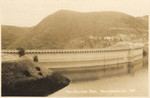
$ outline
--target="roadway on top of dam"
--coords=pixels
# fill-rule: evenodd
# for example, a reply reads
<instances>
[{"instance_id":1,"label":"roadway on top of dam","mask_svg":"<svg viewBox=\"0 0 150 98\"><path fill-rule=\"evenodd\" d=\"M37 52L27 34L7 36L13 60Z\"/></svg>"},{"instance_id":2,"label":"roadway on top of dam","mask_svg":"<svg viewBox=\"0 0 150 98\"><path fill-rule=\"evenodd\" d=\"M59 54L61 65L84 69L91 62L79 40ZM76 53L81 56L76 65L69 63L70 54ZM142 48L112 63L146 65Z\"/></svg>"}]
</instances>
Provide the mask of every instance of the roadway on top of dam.
<instances>
[{"instance_id":1,"label":"roadway on top of dam","mask_svg":"<svg viewBox=\"0 0 150 98\"><path fill-rule=\"evenodd\" d=\"M141 43L134 43L124 42L120 42L112 46L105 48L87 49L25 49L25 52L28 53L77 53L92 52L102 52L113 51L117 51L132 50L142 48L143 48L144 45ZM18 50L14 49L2 49L2 51L0 52L5 53L18 53Z\"/></svg>"}]
</instances>

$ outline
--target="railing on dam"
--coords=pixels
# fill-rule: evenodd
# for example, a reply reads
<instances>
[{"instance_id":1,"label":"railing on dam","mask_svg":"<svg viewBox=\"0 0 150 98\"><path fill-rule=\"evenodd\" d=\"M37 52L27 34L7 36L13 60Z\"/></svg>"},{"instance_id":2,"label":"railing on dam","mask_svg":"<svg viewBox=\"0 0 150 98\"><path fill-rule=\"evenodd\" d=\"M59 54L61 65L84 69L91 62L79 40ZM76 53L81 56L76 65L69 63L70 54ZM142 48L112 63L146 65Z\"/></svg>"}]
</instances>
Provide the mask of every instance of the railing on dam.
<instances>
[{"instance_id":1,"label":"railing on dam","mask_svg":"<svg viewBox=\"0 0 150 98\"><path fill-rule=\"evenodd\" d=\"M96 49L54 49L56 50L49 49L45 49L41 50L43 49L39 50L31 49L25 50L25 53L30 54L36 54L39 53L37 54L41 53L39 54L46 53L89 53L94 52L92 53L98 52L102 52L117 51L121 51L130 50L134 50L142 48L143 47L137 47L135 48L110 48ZM6 49L1 51L3 52L1 53L5 53L14 54L18 53L18 50L14 50L12 49L10 50Z\"/></svg>"}]
</instances>

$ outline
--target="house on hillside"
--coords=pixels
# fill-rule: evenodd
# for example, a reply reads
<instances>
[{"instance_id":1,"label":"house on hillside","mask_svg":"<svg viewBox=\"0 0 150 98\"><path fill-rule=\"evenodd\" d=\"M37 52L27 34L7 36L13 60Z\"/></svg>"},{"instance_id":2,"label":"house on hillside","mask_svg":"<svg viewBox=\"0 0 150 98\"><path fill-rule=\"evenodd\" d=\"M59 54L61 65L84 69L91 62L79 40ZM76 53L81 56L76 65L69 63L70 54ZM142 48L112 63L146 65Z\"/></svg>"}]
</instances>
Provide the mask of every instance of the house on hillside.
<instances>
[{"instance_id":1,"label":"house on hillside","mask_svg":"<svg viewBox=\"0 0 150 98\"><path fill-rule=\"evenodd\" d=\"M114 39L114 37L104 37L104 40L113 41Z\"/></svg>"}]
</instances>

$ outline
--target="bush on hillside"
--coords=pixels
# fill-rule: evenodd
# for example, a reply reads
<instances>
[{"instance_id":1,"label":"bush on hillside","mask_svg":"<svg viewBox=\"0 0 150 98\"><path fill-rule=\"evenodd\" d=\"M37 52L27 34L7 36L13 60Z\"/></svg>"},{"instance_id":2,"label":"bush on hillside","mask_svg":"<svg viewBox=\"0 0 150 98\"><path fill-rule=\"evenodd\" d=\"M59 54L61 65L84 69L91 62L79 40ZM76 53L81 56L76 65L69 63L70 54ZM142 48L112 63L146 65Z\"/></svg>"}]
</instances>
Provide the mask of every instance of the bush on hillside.
<instances>
[{"instance_id":1,"label":"bush on hillside","mask_svg":"<svg viewBox=\"0 0 150 98\"><path fill-rule=\"evenodd\" d=\"M19 57L26 55L25 54L25 49L19 47L17 48Z\"/></svg>"},{"instance_id":2,"label":"bush on hillside","mask_svg":"<svg viewBox=\"0 0 150 98\"><path fill-rule=\"evenodd\" d=\"M39 57L35 56L33 57L33 61L37 63L38 62L38 58Z\"/></svg>"}]
</instances>

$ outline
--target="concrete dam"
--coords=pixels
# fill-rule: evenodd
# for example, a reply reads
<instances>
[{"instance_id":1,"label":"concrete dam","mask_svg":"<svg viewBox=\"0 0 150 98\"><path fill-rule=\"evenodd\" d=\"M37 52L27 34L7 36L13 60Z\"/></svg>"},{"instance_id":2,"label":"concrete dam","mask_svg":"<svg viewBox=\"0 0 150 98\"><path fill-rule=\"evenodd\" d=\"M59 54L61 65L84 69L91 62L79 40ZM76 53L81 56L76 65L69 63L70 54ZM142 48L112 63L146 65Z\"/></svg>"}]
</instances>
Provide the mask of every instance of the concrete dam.
<instances>
[{"instance_id":1,"label":"concrete dam","mask_svg":"<svg viewBox=\"0 0 150 98\"><path fill-rule=\"evenodd\" d=\"M139 69L143 66L143 60L142 62L143 54L143 48L141 47L138 47L134 48L127 48L101 49L81 49L61 50L26 50L26 54L25 56L33 60L33 58L36 54L37 55L39 60L38 65L41 66L45 67L62 74L65 76L69 78L73 81L83 80L87 80L91 79L93 80L98 78L120 74L131 73ZM17 55L17 50L2 50L2 54L8 54Z\"/></svg>"}]
</instances>

